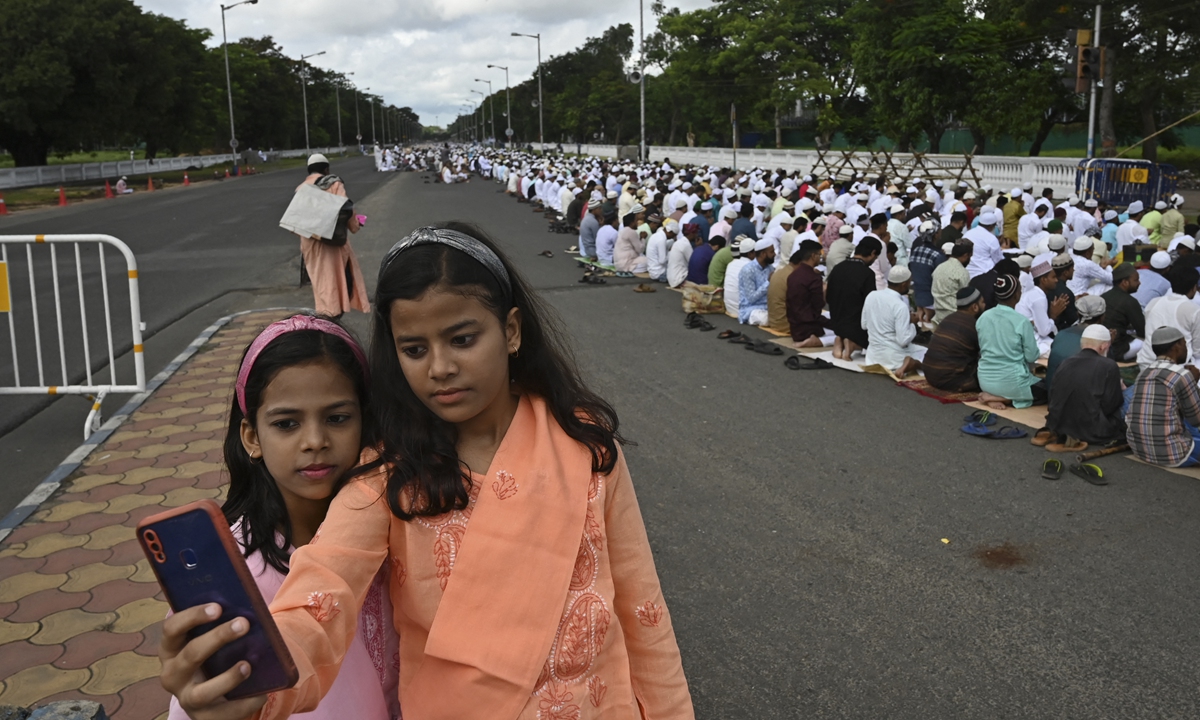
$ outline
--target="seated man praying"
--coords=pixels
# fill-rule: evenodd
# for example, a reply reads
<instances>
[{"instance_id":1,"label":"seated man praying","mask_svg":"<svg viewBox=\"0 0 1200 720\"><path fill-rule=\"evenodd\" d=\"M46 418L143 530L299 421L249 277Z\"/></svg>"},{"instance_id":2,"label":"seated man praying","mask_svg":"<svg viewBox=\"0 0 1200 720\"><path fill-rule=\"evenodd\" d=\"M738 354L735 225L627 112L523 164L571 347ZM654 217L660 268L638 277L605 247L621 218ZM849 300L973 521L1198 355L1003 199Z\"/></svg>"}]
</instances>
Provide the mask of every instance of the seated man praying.
<instances>
[{"instance_id":1,"label":"seated man praying","mask_svg":"<svg viewBox=\"0 0 1200 720\"><path fill-rule=\"evenodd\" d=\"M851 360L852 354L868 346L868 334L862 325L862 309L867 296L875 290L875 275L870 266L883 250L881 242L873 237L865 237L854 250L854 256L840 264L829 273L826 289L826 296L829 307L832 328L836 334L833 353L837 359Z\"/></svg>"},{"instance_id":2,"label":"seated man praying","mask_svg":"<svg viewBox=\"0 0 1200 720\"><path fill-rule=\"evenodd\" d=\"M1053 436L1046 448L1052 452L1077 452L1086 449L1089 444L1105 445L1123 440L1125 435L1124 408L1121 376L1116 362L1107 356L1111 343L1109 329L1099 323L1086 326L1082 333L1080 351L1062 362L1049 393L1049 410L1045 424Z\"/></svg>"},{"instance_id":3,"label":"seated man praying","mask_svg":"<svg viewBox=\"0 0 1200 720\"><path fill-rule=\"evenodd\" d=\"M980 357L978 376L981 391L980 400L999 410L1010 402L1014 407L1023 408L1045 403L1048 398L1044 383L1030 371L1030 366L1040 354L1033 328L1029 321L1014 309L1021 297L1020 283L1013 275L999 275L995 283L996 306L984 312L977 321L976 328L980 345Z\"/></svg>"},{"instance_id":4,"label":"seated man praying","mask_svg":"<svg viewBox=\"0 0 1200 720\"><path fill-rule=\"evenodd\" d=\"M792 339L797 347L823 347L822 337L830 322L823 314L825 304L824 291L824 278L815 268L821 261L823 247L819 241L803 240L792 258L800 260L787 280L786 303L787 319Z\"/></svg>"},{"instance_id":5,"label":"seated man praying","mask_svg":"<svg viewBox=\"0 0 1200 720\"><path fill-rule=\"evenodd\" d=\"M1151 335L1149 347L1156 358L1144 367L1134 384L1125 420L1128 427L1126 437L1133 455L1144 462L1167 467L1185 467L1200 465L1200 393L1197 388L1200 372L1195 366L1183 364L1189 361L1190 354L1184 333L1175 327L1167 325L1157 328Z\"/></svg>"},{"instance_id":6,"label":"seated man praying","mask_svg":"<svg viewBox=\"0 0 1200 720\"><path fill-rule=\"evenodd\" d=\"M912 342L916 336L915 318L907 300L912 274L906 266L895 266L888 270L888 288L870 293L864 302L861 321L863 327L868 333L868 345L866 351L866 364L879 365L902 378L920 368L921 364L913 355L914 349Z\"/></svg>"},{"instance_id":7,"label":"seated man praying","mask_svg":"<svg viewBox=\"0 0 1200 720\"><path fill-rule=\"evenodd\" d=\"M985 310L986 304L978 289L969 285L958 291L956 297L957 311L949 315L937 326L928 345L922 366L926 381L934 388L955 393L980 391L977 373L980 352L976 324L977 319Z\"/></svg>"}]
</instances>

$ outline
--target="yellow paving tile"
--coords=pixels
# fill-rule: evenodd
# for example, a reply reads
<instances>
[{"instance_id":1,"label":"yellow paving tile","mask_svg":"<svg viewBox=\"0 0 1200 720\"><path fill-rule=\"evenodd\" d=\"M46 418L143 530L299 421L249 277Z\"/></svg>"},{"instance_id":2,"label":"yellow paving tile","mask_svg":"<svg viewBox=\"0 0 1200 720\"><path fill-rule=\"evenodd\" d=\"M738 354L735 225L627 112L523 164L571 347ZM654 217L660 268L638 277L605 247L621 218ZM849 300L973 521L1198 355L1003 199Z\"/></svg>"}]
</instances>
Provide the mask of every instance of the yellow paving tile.
<instances>
[{"instance_id":1,"label":"yellow paving tile","mask_svg":"<svg viewBox=\"0 0 1200 720\"><path fill-rule=\"evenodd\" d=\"M118 619L112 624L111 631L117 633L131 633L138 632L149 626L161 621L166 617L169 607L168 603L152 598L143 598L126 604L116 609Z\"/></svg>"},{"instance_id":2,"label":"yellow paving tile","mask_svg":"<svg viewBox=\"0 0 1200 720\"><path fill-rule=\"evenodd\" d=\"M135 572L135 567L131 565L110 565L98 562L82 566L68 571L69 580L60 587L63 592L85 592L100 584L114 580L122 580L127 578Z\"/></svg>"},{"instance_id":3,"label":"yellow paving tile","mask_svg":"<svg viewBox=\"0 0 1200 720\"><path fill-rule=\"evenodd\" d=\"M210 488L206 489L191 487L182 487L167 492L161 504L167 507L178 507L200 499L212 499L218 497L221 493L221 488Z\"/></svg>"},{"instance_id":4,"label":"yellow paving tile","mask_svg":"<svg viewBox=\"0 0 1200 720\"><path fill-rule=\"evenodd\" d=\"M99 550L108 549L118 544L135 538L134 528L118 525L113 525L100 528L89 533L91 539L83 547L89 550Z\"/></svg>"},{"instance_id":5,"label":"yellow paving tile","mask_svg":"<svg viewBox=\"0 0 1200 720\"><path fill-rule=\"evenodd\" d=\"M179 465L174 472L174 476L178 478L194 478L204 473L223 470L223 464L203 461L193 461Z\"/></svg>"},{"instance_id":6,"label":"yellow paving tile","mask_svg":"<svg viewBox=\"0 0 1200 720\"><path fill-rule=\"evenodd\" d=\"M191 453L199 453L206 452L210 450L219 449L223 447L223 441L216 439L206 439L204 440L198 440L187 443L187 447L186 452Z\"/></svg>"},{"instance_id":7,"label":"yellow paving tile","mask_svg":"<svg viewBox=\"0 0 1200 720\"><path fill-rule=\"evenodd\" d=\"M216 403L209 404L200 409L201 413L206 415L210 415L223 417L227 412L229 408L227 403L223 402L218 402Z\"/></svg>"},{"instance_id":8,"label":"yellow paving tile","mask_svg":"<svg viewBox=\"0 0 1200 720\"><path fill-rule=\"evenodd\" d=\"M98 487L118 482L122 479L123 475L119 474L110 475L97 473L98 474L87 474L81 475L71 480L67 487L68 492L85 492Z\"/></svg>"},{"instance_id":9,"label":"yellow paving tile","mask_svg":"<svg viewBox=\"0 0 1200 720\"><path fill-rule=\"evenodd\" d=\"M0 550L0 558L8 557L19 554L25 547L25 543L17 543L13 545Z\"/></svg>"},{"instance_id":10,"label":"yellow paving tile","mask_svg":"<svg viewBox=\"0 0 1200 720\"><path fill-rule=\"evenodd\" d=\"M143 557L134 565L137 569L135 573L129 577L129 581L143 583L155 583L157 580L147 560Z\"/></svg>"},{"instance_id":11,"label":"yellow paving tile","mask_svg":"<svg viewBox=\"0 0 1200 720\"><path fill-rule=\"evenodd\" d=\"M148 411L139 413L134 417L138 420L155 419L171 419L197 413L197 408L181 407L167 407L160 411L154 412Z\"/></svg>"},{"instance_id":12,"label":"yellow paving tile","mask_svg":"<svg viewBox=\"0 0 1200 720\"><path fill-rule=\"evenodd\" d=\"M163 495L136 495L132 494L115 498L109 501L107 508L101 511L108 514L117 514L129 512L131 510L148 505L152 505L160 503L163 498Z\"/></svg>"},{"instance_id":13,"label":"yellow paving tile","mask_svg":"<svg viewBox=\"0 0 1200 720\"><path fill-rule=\"evenodd\" d=\"M60 533L48 533L30 539L26 542L26 546L17 556L24 558L31 558L44 557L56 551L82 546L88 539L86 535L67 536Z\"/></svg>"},{"instance_id":14,"label":"yellow paving tile","mask_svg":"<svg viewBox=\"0 0 1200 720\"><path fill-rule=\"evenodd\" d=\"M62 611L49 615L41 620L41 630L30 638L29 642L40 645L49 645L60 644L73 637L91 631L103 630L116 619L116 612L92 613L77 608Z\"/></svg>"},{"instance_id":15,"label":"yellow paving tile","mask_svg":"<svg viewBox=\"0 0 1200 720\"><path fill-rule=\"evenodd\" d=\"M67 579L67 574L49 574L45 575L35 572L26 572L0 580L0 602L13 602L37 592L57 587Z\"/></svg>"},{"instance_id":16,"label":"yellow paving tile","mask_svg":"<svg viewBox=\"0 0 1200 720\"><path fill-rule=\"evenodd\" d=\"M107 695L114 694L139 681L158 676L160 672L160 662L158 658L140 655L131 651L127 651L100 659L91 665L91 679L81 688L83 692L94 695Z\"/></svg>"},{"instance_id":17,"label":"yellow paving tile","mask_svg":"<svg viewBox=\"0 0 1200 720\"><path fill-rule=\"evenodd\" d=\"M151 480L172 475L174 472L174 468L162 468L149 466L145 467L136 468L125 473L123 478L119 482L125 485L132 485L143 484Z\"/></svg>"},{"instance_id":18,"label":"yellow paving tile","mask_svg":"<svg viewBox=\"0 0 1200 720\"><path fill-rule=\"evenodd\" d=\"M115 433L111 435L107 442L115 444L129 440L145 437L149 435L149 431L124 430Z\"/></svg>"},{"instance_id":19,"label":"yellow paving tile","mask_svg":"<svg viewBox=\"0 0 1200 720\"><path fill-rule=\"evenodd\" d=\"M25 669L5 679L0 694L0 704L27 707L46 697L68 691L77 690L90 679L91 672L87 669L62 670L47 664Z\"/></svg>"},{"instance_id":20,"label":"yellow paving tile","mask_svg":"<svg viewBox=\"0 0 1200 720\"><path fill-rule=\"evenodd\" d=\"M94 453L84 460L82 465L86 467L101 465L120 459L125 459L135 456L135 451L105 451L107 452Z\"/></svg>"},{"instance_id":21,"label":"yellow paving tile","mask_svg":"<svg viewBox=\"0 0 1200 720\"><path fill-rule=\"evenodd\" d=\"M77 501L72 501L52 506L41 519L45 522L56 522L69 520L82 515L98 512L106 506L105 502L92 503Z\"/></svg>"},{"instance_id":22,"label":"yellow paving tile","mask_svg":"<svg viewBox=\"0 0 1200 720\"><path fill-rule=\"evenodd\" d=\"M188 424L166 424L154 428L148 432L148 437L157 438L162 438L169 437L177 433L192 432L195 426Z\"/></svg>"},{"instance_id":23,"label":"yellow paving tile","mask_svg":"<svg viewBox=\"0 0 1200 720\"><path fill-rule=\"evenodd\" d=\"M194 427L194 432L206 432L221 431L223 432L226 426L226 419L219 419L217 420L209 420L197 423Z\"/></svg>"},{"instance_id":24,"label":"yellow paving tile","mask_svg":"<svg viewBox=\"0 0 1200 720\"><path fill-rule=\"evenodd\" d=\"M182 403L195 398L206 397L209 393L192 391L185 391L183 392L176 392L170 395L159 396L158 400L171 403Z\"/></svg>"},{"instance_id":25,"label":"yellow paving tile","mask_svg":"<svg viewBox=\"0 0 1200 720\"><path fill-rule=\"evenodd\" d=\"M187 447L185 444L154 444L140 448L136 457L143 459L154 458L167 454L181 452Z\"/></svg>"},{"instance_id":26,"label":"yellow paving tile","mask_svg":"<svg viewBox=\"0 0 1200 720\"><path fill-rule=\"evenodd\" d=\"M40 625L36 622L22 623L17 623L0 620L0 645L29 638L38 631Z\"/></svg>"}]
</instances>

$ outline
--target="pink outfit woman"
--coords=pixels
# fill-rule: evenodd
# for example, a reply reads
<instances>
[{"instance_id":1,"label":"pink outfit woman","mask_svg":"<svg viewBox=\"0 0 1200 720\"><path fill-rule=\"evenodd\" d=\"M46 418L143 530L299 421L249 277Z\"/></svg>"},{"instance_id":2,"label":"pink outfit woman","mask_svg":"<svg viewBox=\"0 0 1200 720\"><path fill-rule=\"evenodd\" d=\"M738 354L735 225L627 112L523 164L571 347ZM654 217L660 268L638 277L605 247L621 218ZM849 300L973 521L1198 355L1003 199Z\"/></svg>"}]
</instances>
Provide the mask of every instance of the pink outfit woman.
<instances>
[{"instance_id":1,"label":"pink outfit woman","mask_svg":"<svg viewBox=\"0 0 1200 720\"><path fill-rule=\"evenodd\" d=\"M301 248L303 259L312 282L315 310L322 315L337 317L350 310L358 310L365 313L370 311L369 301L365 289L365 284L359 264L348 238L345 245L339 247L311 238L301 236ZM337 181L326 191L345 198L346 194L343 183ZM302 184L313 184L322 176L317 173L311 173ZM357 232L359 225L356 217L351 216L349 227L351 233ZM347 281L347 275L353 280L352 292Z\"/></svg>"}]
</instances>

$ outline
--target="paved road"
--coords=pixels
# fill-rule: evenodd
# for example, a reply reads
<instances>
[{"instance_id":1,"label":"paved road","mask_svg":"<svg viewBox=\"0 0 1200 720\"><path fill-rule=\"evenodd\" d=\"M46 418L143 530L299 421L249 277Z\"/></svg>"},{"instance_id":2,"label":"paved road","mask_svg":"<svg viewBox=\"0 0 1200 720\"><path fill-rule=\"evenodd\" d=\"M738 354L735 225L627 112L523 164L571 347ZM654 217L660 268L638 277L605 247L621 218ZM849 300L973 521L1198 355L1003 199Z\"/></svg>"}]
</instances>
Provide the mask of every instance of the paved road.
<instances>
[{"instance_id":1,"label":"paved road","mask_svg":"<svg viewBox=\"0 0 1200 720\"><path fill-rule=\"evenodd\" d=\"M1099 489L1072 478L1050 483L1037 477L1044 453L1021 441L986 441L959 434L963 407L939 405L880 378L839 371L792 372L780 362L682 327L678 293L634 294L628 282L580 286L573 262L537 256L542 249L562 250L571 239L546 233L544 220L482 181L455 187L427 185L416 174L396 177L365 200L375 223L355 239L369 278L387 246L417 225L453 218L473 219L492 231L559 313L573 337L587 379L616 406L631 445L628 456L700 718L1010 718L1195 717L1198 709L1194 688L1200 651L1196 517L1200 515L1200 488L1192 481L1119 458L1101 461L1113 484ZM1021 561L1003 570L985 567L978 552L1008 542ZM236 297L230 308L304 297L282 286Z\"/></svg>"}]
</instances>

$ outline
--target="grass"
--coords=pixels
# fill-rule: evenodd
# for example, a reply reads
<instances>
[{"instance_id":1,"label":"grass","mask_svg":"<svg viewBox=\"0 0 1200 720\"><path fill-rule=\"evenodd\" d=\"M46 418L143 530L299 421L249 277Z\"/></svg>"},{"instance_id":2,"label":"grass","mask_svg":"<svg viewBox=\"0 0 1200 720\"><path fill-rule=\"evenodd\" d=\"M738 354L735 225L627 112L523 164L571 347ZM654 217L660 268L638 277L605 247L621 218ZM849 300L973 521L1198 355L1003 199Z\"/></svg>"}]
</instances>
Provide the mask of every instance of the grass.
<instances>
[{"instance_id":1,"label":"grass","mask_svg":"<svg viewBox=\"0 0 1200 720\"><path fill-rule=\"evenodd\" d=\"M195 171L176 171L156 173L149 175L129 175L127 184L137 192L146 192L149 181L154 178L156 190L181 186L186 173L191 184L223 181L227 170L232 172L232 163L226 163ZM59 187L16 188L0 195L4 198L9 212L57 205L59 201ZM105 199L105 187L103 182L90 181L86 183L64 186L63 190L69 203L91 200ZM258 173L274 172L304 168L306 158L286 158L254 167Z\"/></svg>"}]
</instances>

